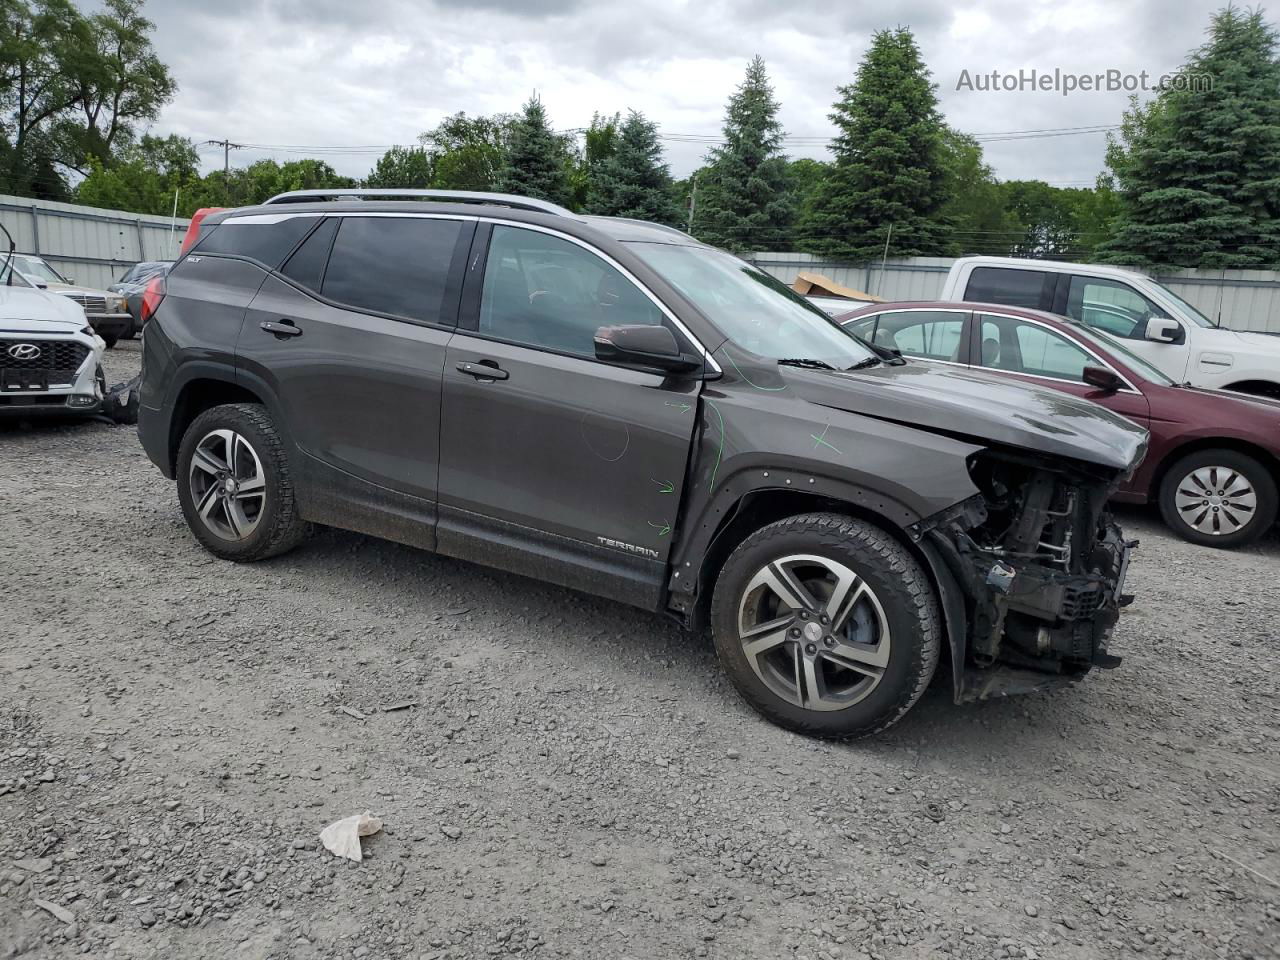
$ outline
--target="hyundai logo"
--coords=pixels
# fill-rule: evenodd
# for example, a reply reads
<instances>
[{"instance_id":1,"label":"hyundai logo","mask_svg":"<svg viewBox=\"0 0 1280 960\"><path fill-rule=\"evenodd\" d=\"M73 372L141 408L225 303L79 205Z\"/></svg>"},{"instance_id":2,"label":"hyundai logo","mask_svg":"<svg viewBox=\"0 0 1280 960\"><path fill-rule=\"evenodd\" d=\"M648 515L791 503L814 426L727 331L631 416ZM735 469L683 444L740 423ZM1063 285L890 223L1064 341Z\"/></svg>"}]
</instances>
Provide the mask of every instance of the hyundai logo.
<instances>
[{"instance_id":1,"label":"hyundai logo","mask_svg":"<svg viewBox=\"0 0 1280 960\"><path fill-rule=\"evenodd\" d=\"M9 347L7 351L10 357L22 361L27 361L34 360L41 355L41 348L35 344L27 343L18 343Z\"/></svg>"}]
</instances>

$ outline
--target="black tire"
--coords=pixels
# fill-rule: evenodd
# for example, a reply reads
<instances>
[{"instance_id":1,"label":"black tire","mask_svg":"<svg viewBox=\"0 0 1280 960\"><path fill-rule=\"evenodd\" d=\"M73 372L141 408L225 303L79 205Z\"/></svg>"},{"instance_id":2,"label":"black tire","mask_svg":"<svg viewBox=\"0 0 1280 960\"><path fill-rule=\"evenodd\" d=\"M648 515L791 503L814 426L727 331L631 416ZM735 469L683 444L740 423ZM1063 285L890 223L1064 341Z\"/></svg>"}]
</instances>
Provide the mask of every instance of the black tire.
<instances>
[{"instance_id":1,"label":"black tire","mask_svg":"<svg viewBox=\"0 0 1280 960\"><path fill-rule=\"evenodd\" d=\"M265 408L258 404L239 403L218 406L201 413L188 427L180 445L177 463L177 484L180 503L189 527L196 538L205 548L220 558L240 562L258 561L287 552L297 546L307 535L310 526L297 515L290 468L282 440ZM191 481L192 461L197 445L215 430L231 430L247 442L260 463L264 482L265 497L258 513L256 527L243 539L236 540L219 535L199 516Z\"/></svg>"},{"instance_id":2,"label":"black tire","mask_svg":"<svg viewBox=\"0 0 1280 960\"><path fill-rule=\"evenodd\" d=\"M1161 483L1158 498L1161 513L1166 523L1180 538L1199 545L1227 549L1240 547L1254 542L1268 532L1276 522L1278 502L1276 480L1266 466L1246 454L1227 449L1208 449L1192 453L1175 462L1165 473ZM1237 517L1243 515L1240 507L1220 509L1218 524L1226 532L1212 533L1213 503L1200 504L1207 508L1204 525L1210 529L1198 529L1193 525L1201 516L1194 510L1179 510L1178 490L1201 489L1190 479L1193 472L1212 467L1220 467L1237 473L1247 481L1255 502L1247 522L1237 528L1223 510ZM1216 491L1202 499L1211 501ZM1239 484L1233 484L1232 489L1241 491Z\"/></svg>"},{"instance_id":3,"label":"black tire","mask_svg":"<svg viewBox=\"0 0 1280 960\"><path fill-rule=\"evenodd\" d=\"M713 598L711 619L713 638L720 659L737 691L756 710L777 725L811 736L840 739L869 736L885 730L902 717L925 691L937 667L943 634L938 602L928 576L912 555L879 527L841 514L813 513L782 519L751 534L732 553L719 573ZM739 612L754 577L773 561L800 554L816 556L842 565L863 580L877 598L892 639L887 661L877 682L863 698L837 710L809 709L776 693L751 666L739 633Z\"/></svg>"},{"instance_id":4,"label":"black tire","mask_svg":"<svg viewBox=\"0 0 1280 960\"><path fill-rule=\"evenodd\" d=\"M107 349L111 349L115 347L119 339L118 334L110 334L100 333L99 335L103 340Z\"/></svg>"}]
</instances>

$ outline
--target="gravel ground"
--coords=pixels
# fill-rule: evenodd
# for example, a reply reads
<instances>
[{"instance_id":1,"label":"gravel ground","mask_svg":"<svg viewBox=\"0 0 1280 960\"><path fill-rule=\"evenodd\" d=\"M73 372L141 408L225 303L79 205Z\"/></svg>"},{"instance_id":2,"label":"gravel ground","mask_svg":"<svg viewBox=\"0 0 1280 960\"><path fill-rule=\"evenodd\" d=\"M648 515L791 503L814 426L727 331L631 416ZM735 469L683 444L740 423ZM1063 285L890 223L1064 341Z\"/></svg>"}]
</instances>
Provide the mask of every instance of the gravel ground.
<instances>
[{"instance_id":1,"label":"gravel ground","mask_svg":"<svg viewBox=\"0 0 1280 960\"><path fill-rule=\"evenodd\" d=\"M688 640L657 616L357 535L326 530L289 556L241 567L213 560L187 535L173 490L146 460L131 428L95 423L0 428L0 529L4 640L0 649L0 956L456 958L503 956L610 958L1016 958L1280 957L1280 676L1274 664L1280 621L1280 539L1231 555L1177 542L1142 510L1122 517L1143 542L1129 581L1137 596L1113 646L1125 663L1056 694L956 708L936 686L900 725L875 741L843 746L806 740L761 722L733 695L706 640ZM334 859L316 843L324 824L367 809L386 821L359 864ZM139 345L128 341L109 354L110 382L136 371Z\"/></svg>"}]
</instances>

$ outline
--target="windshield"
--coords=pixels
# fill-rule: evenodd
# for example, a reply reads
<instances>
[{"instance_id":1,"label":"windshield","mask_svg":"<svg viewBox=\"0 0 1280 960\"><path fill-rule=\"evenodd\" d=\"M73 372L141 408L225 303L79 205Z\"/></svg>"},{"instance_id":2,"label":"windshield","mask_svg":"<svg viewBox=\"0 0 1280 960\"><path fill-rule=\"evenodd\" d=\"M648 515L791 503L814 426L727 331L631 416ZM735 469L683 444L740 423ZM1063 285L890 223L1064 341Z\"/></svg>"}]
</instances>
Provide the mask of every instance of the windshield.
<instances>
[{"instance_id":1,"label":"windshield","mask_svg":"<svg viewBox=\"0 0 1280 960\"><path fill-rule=\"evenodd\" d=\"M1206 328L1212 328L1217 326L1192 305L1164 285L1157 283L1164 294L1182 309L1185 314L1193 323Z\"/></svg>"},{"instance_id":2,"label":"windshield","mask_svg":"<svg viewBox=\"0 0 1280 960\"><path fill-rule=\"evenodd\" d=\"M726 253L707 247L632 241L629 246L696 307L734 344L759 356L777 360L813 360L840 370L877 358L872 352L810 303L775 278Z\"/></svg>"},{"instance_id":3,"label":"windshield","mask_svg":"<svg viewBox=\"0 0 1280 960\"><path fill-rule=\"evenodd\" d=\"M21 270L14 270L10 265L5 265L0 271L0 285L7 285L32 287L34 285Z\"/></svg>"},{"instance_id":4,"label":"windshield","mask_svg":"<svg viewBox=\"0 0 1280 960\"><path fill-rule=\"evenodd\" d=\"M1077 324L1072 327L1077 335L1114 354L1135 372L1148 381L1163 386L1172 386L1175 382L1147 361L1133 352L1120 341L1094 328L1087 327L1082 324Z\"/></svg>"},{"instance_id":5,"label":"windshield","mask_svg":"<svg viewBox=\"0 0 1280 960\"><path fill-rule=\"evenodd\" d=\"M43 260L35 257L17 255L13 258L18 272L28 277L48 283L60 283L64 284L68 282Z\"/></svg>"}]
</instances>

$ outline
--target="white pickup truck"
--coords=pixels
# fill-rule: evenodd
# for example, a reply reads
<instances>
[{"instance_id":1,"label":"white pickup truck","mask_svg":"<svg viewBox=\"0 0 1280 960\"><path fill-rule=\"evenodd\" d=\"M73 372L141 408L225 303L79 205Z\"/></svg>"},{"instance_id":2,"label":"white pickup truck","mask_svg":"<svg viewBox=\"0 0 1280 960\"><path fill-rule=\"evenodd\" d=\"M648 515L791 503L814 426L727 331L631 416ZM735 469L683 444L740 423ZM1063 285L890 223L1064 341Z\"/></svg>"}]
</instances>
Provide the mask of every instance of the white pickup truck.
<instances>
[{"instance_id":1,"label":"white pickup truck","mask_svg":"<svg viewBox=\"0 0 1280 960\"><path fill-rule=\"evenodd\" d=\"M1066 316L1124 340L1127 347L1179 383L1280 398L1280 336L1222 329L1162 284L1137 271L1100 265L977 256L960 259L951 266L940 300L982 302L1044 310Z\"/></svg>"}]
</instances>

